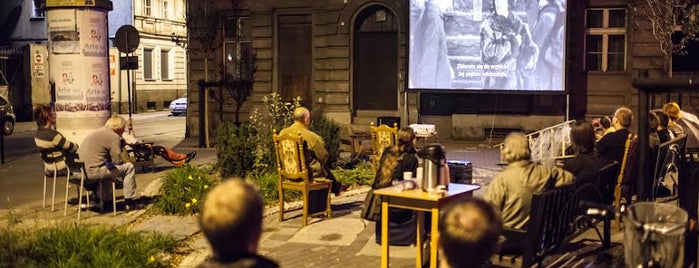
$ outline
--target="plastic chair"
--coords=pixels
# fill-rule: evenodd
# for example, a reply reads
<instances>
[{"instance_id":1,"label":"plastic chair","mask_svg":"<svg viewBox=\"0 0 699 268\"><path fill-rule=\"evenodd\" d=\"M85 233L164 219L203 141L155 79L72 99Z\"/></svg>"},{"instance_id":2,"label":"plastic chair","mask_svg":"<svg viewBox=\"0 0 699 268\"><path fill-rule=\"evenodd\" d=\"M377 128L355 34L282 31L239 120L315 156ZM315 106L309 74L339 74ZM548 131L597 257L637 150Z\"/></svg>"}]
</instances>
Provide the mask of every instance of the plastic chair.
<instances>
[{"instance_id":1,"label":"plastic chair","mask_svg":"<svg viewBox=\"0 0 699 268\"><path fill-rule=\"evenodd\" d=\"M277 171L279 180L278 184L280 208L279 217L280 222L284 220L284 189L296 190L302 192L303 200L303 226L308 225L308 217L325 214L328 218L332 218L331 201L331 181L323 177L317 178L312 178L312 173L309 169L309 164L306 160L306 145L300 134L296 135L289 133L282 135L277 135L276 130L273 135L274 147L276 155L277 165ZM309 211L309 193L310 191L327 189L326 210L310 214Z\"/></svg>"}]
</instances>

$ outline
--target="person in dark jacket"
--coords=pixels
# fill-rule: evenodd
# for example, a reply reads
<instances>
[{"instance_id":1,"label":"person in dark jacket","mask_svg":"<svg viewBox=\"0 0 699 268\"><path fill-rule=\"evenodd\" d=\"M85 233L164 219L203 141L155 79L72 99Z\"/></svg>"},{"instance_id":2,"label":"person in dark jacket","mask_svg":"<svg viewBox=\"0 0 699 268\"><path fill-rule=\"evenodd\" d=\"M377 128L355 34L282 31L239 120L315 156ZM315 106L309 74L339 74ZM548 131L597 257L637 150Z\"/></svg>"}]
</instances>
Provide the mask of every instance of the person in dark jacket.
<instances>
[{"instance_id":1,"label":"person in dark jacket","mask_svg":"<svg viewBox=\"0 0 699 268\"><path fill-rule=\"evenodd\" d=\"M626 141L634 136L628 131L633 119L633 113L628 107L621 107L616 110L612 119L612 124L617 130L606 135L601 139L600 139L596 145L596 151L601 160L603 165L616 161L622 163L623 158L625 151Z\"/></svg>"},{"instance_id":2,"label":"person in dark jacket","mask_svg":"<svg viewBox=\"0 0 699 268\"><path fill-rule=\"evenodd\" d=\"M415 147L415 134L412 128L408 127L403 127L397 133L397 145L391 146L385 149L380 160L375 179L372 188L377 189L391 186L393 181L399 181L403 180L403 173L409 171L416 175L418 163ZM416 232L417 224L415 211L411 210L395 208L389 208L389 245L408 245L416 243ZM377 219L375 231L377 244L381 242L381 218Z\"/></svg>"},{"instance_id":3,"label":"person in dark jacket","mask_svg":"<svg viewBox=\"0 0 699 268\"><path fill-rule=\"evenodd\" d=\"M593 127L590 122L583 120L579 120L573 124L570 131L571 145L575 155L574 157L565 161L563 169L572 173L575 177L575 184L580 185L586 183L591 183L595 182L601 167L600 160L594 153L595 135Z\"/></svg>"},{"instance_id":4,"label":"person in dark jacket","mask_svg":"<svg viewBox=\"0 0 699 268\"><path fill-rule=\"evenodd\" d=\"M201 268L275 268L280 266L274 261L257 254L258 243L262 232L262 222L263 202L259 191L252 185L239 178L228 180L217 186L208 193L203 204L199 220L199 224L202 232L212 247L213 256L196 267Z\"/></svg>"}]
</instances>

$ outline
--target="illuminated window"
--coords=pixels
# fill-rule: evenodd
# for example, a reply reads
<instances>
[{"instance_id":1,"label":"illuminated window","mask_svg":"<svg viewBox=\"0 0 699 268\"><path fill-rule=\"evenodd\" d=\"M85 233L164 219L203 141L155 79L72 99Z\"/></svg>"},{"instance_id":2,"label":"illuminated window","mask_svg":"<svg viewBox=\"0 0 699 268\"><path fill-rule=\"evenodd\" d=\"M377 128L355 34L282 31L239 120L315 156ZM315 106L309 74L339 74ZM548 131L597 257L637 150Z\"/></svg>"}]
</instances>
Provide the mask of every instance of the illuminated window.
<instances>
[{"instance_id":1,"label":"illuminated window","mask_svg":"<svg viewBox=\"0 0 699 268\"><path fill-rule=\"evenodd\" d=\"M252 29L249 17L230 17L225 19L224 20L224 36L225 40L224 47L224 62L227 73L231 74L235 78L245 77L249 78L252 73L252 65L251 65L253 53L251 39L252 41Z\"/></svg>"},{"instance_id":2,"label":"illuminated window","mask_svg":"<svg viewBox=\"0 0 699 268\"><path fill-rule=\"evenodd\" d=\"M585 44L586 48L585 67L586 71L600 71L604 72L611 71L624 71L626 59L626 9L622 8L592 8L586 10L586 39Z\"/></svg>"}]
</instances>

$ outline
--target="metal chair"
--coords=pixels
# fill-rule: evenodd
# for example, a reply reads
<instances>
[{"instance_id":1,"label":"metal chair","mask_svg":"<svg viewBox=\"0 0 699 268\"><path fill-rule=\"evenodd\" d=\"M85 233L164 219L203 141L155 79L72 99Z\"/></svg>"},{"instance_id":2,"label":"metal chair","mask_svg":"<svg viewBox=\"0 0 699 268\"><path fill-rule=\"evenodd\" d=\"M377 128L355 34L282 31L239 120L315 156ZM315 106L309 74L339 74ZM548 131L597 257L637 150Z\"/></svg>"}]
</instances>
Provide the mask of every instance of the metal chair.
<instances>
[{"instance_id":1,"label":"metal chair","mask_svg":"<svg viewBox=\"0 0 699 268\"><path fill-rule=\"evenodd\" d=\"M302 192L303 200L303 226L308 225L308 217L312 216L325 214L328 218L332 218L331 201L331 181L325 178L313 178L312 173L309 169L309 165L306 159L306 145L300 134L296 135L289 133L277 136L276 131L273 135L274 147L276 155L277 165L277 170L279 178L278 184L280 208L279 217L280 223L284 218L284 189L296 190ZM310 214L309 211L309 191L328 189L327 190L326 210Z\"/></svg>"},{"instance_id":2,"label":"metal chair","mask_svg":"<svg viewBox=\"0 0 699 268\"><path fill-rule=\"evenodd\" d=\"M79 221L81 217L82 205L82 197L84 192L86 197L87 207L91 206L90 205L89 190L87 189L86 184L88 180L88 176L85 167L85 163L79 159L77 159L70 161L66 161L69 168L75 172L80 172L80 179L78 180L69 179L66 183L65 205L64 212L64 216L67 216L68 194L69 183L72 183L78 185L78 196L77 221ZM110 179L111 183L112 197L112 201L113 215L116 216L116 182L114 179ZM101 189L103 183L99 182L95 182L99 185L97 190L101 193L103 189Z\"/></svg>"},{"instance_id":3,"label":"metal chair","mask_svg":"<svg viewBox=\"0 0 699 268\"><path fill-rule=\"evenodd\" d=\"M56 163L49 163L43 162L48 165L53 165L54 169L52 171L44 167L43 186L43 208L46 208L46 194L47 182L48 178L52 176L53 178L52 198L51 205L51 211L54 211L55 200L56 186L56 182L57 178L64 171L66 172L66 182L68 181L71 174L70 168L64 168L66 169L59 170Z\"/></svg>"}]
</instances>

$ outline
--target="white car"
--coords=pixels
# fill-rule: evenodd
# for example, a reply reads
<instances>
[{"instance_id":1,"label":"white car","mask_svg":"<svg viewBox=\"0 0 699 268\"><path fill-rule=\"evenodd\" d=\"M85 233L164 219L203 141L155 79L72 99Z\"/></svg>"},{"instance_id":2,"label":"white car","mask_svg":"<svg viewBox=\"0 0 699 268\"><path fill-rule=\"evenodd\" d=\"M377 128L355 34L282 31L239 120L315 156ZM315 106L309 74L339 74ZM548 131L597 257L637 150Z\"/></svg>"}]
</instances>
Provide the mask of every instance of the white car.
<instances>
[{"instance_id":1,"label":"white car","mask_svg":"<svg viewBox=\"0 0 699 268\"><path fill-rule=\"evenodd\" d=\"M170 111L173 116L177 116L182 114L186 114L187 108L188 99L187 98L187 94L186 94L181 97L171 102L169 107Z\"/></svg>"}]
</instances>

